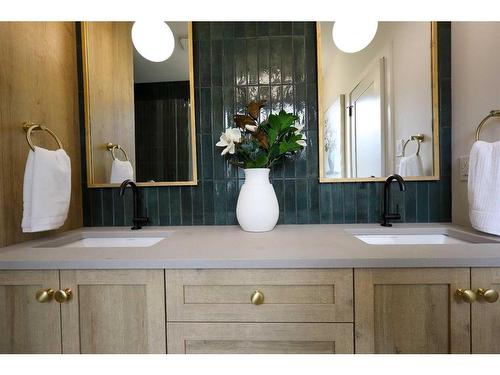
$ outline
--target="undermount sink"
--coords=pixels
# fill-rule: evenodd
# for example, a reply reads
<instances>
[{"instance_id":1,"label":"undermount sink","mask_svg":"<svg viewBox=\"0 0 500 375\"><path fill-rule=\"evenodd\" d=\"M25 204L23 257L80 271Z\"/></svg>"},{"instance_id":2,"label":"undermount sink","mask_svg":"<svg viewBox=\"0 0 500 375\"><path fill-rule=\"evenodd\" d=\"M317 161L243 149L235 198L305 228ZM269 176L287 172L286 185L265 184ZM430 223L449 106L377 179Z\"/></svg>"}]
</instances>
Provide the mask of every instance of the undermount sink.
<instances>
[{"instance_id":1,"label":"undermount sink","mask_svg":"<svg viewBox=\"0 0 500 375\"><path fill-rule=\"evenodd\" d=\"M496 240L480 235L455 230L440 228L378 228L380 229L373 228L367 229L346 230L356 238L368 244L373 245L436 245L459 244L484 243L496 243Z\"/></svg>"},{"instance_id":2,"label":"undermount sink","mask_svg":"<svg viewBox=\"0 0 500 375\"><path fill-rule=\"evenodd\" d=\"M451 237L445 234L433 234L425 235L427 234L417 235L406 234L386 235L379 234L381 235L356 235L355 237L366 243L376 245L396 245L419 244L459 244L470 243L470 242Z\"/></svg>"},{"instance_id":3,"label":"undermount sink","mask_svg":"<svg viewBox=\"0 0 500 375\"><path fill-rule=\"evenodd\" d=\"M48 242L41 245L38 247L56 247L79 248L124 248L137 247L143 248L152 246L167 238L168 233L131 233L128 231L121 233L112 232L108 233L84 233L80 235Z\"/></svg>"}]
</instances>

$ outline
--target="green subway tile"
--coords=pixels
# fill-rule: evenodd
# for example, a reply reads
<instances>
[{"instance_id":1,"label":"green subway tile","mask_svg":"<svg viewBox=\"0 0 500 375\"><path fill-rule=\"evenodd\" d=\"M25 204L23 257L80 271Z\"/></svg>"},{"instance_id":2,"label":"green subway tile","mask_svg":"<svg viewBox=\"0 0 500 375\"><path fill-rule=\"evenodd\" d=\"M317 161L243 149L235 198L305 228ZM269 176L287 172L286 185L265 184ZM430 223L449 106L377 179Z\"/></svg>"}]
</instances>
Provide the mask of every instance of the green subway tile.
<instances>
[{"instance_id":1,"label":"green subway tile","mask_svg":"<svg viewBox=\"0 0 500 375\"><path fill-rule=\"evenodd\" d=\"M170 224L173 225L181 225L182 223L181 212L181 188L177 187L172 187L170 193Z\"/></svg>"},{"instance_id":2,"label":"green subway tile","mask_svg":"<svg viewBox=\"0 0 500 375\"><path fill-rule=\"evenodd\" d=\"M152 188L142 189L145 191L146 195L145 199L147 200L147 215L149 219L149 225L153 225L156 226L160 224L159 211L159 193L157 187L150 187Z\"/></svg>"},{"instance_id":3,"label":"green subway tile","mask_svg":"<svg viewBox=\"0 0 500 375\"><path fill-rule=\"evenodd\" d=\"M223 63L222 65L223 57L223 40L213 40L211 43L211 86L222 86Z\"/></svg>"},{"instance_id":4,"label":"green subway tile","mask_svg":"<svg viewBox=\"0 0 500 375\"><path fill-rule=\"evenodd\" d=\"M159 190L159 215L160 225L171 225L170 216L170 194L171 188L160 187Z\"/></svg>"},{"instance_id":5,"label":"green subway tile","mask_svg":"<svg viewBox=\"0 0 500 375\"><path fill-rule=\"evenodd\" d=\"M180 190L181 194L181 217L182 225L192 225L193 223L193 210L192 203L191 188L188 187Z\"/></svg>"},{"instance_id":6,"label":"green subway tile","mask_svg":"<svg viewBox=\"0 0 500 375\"><path fill-rule=\"evenodd\" d=\"M280 34L280 22L268 22L268 28L269 36L279 36Z\"/></svg>"},{"instance_id":7,"label":"green subway tile","mask_svg":"<svg viewBox=\"0 0 500 375\"><path fill-rule=\"evenodd\" d=\"M270 64L269 55L270 57L269 38L258 38L257 41L257 46L258 68L258 84L269 84L270 80L269 75L270 77Z\"/></svg>"},{"instance_id":8,"label":"green subway tile","mask_svg":"<svg viewBox=\"0 0 500 375\"><path fill-rule=\"evenodd\" d=\"M291 22L281 22L280 27L280 34L283 35L292 35L293 31L293 23Z\"/></svg>"},{"instance_id":9,"label":"green subway tile","mask_svg":"<svg viewBox=\"0 0 500 375\"><path fill-rule=\"evenodd\" d=\"M355 223L356 215L356 204L355 183L343 183L344 193L344 199L345 219L345 223Z\"/></svg>"},{"instance_id":10,"label":"green subway tile","mask_svg":"<svg viewBox=\"0 0 500 375\"><path fill-rule=\"evenodd\" d=\"M416 207L417 209L417 222L429 222L429 183L425 181L417 183L416 199L417 201Z\"/></svg>"},{"instance_id":11,"label":"green subway tile","mask_svg":"<svg viewBox=\"0 0 500 375\"><path fill-rule=\"evenodd\" d=\"M369 186L368 200L369 218L369 222L376 223L380 222L381 214L382 194L382 190L383 184L376 182L378 183L370 183Z\"/></svg>"},{"instance_id":12,"label":"green subway tile","mask_svg":"<svg viewBox=\"0 0 500 375\"><path fill-rule=\"evenodd\" d=\"M369 203L368 205L369 194L368 183L359 183L355 185L357 190L355 191L356 197L356 223L367 223L369 218Z\"/></svg>"},{"instance_id":13,"label":"green subway tile","mask_svg":"<svg viewBox=\"0 0 500 375\"><path fill-rule=\"evenodd\" d=\"M294 64L293 47L292 49L293 43L293 37L282 37L280 45L281 47L281 53L282 67L281 65L282 73L282 83L292 83L294 75Z\"/></svg>"},{"instance_id":14,"label":"green subway tile","mask_svg":"<svg viewBox=\"0 0 500 375\"><path fill-rule=\"evenodd\" d=\"M211 134L203 134L202 137L202 151L201 149L202 154L201 173L204 179L213 179L214 173L214 149L215 145ZM221 156L219 156L219 153L217 153L217 157L224 158ZM217 147L218 150L222 151L222 149Z\"/></svg>"},{"instance_id":15,"label":"green subway tile","mask_svg":"<svg viewBox=\"0 0 500 375\"><path fill-rule=\"evenodd\" d=\"M441 218L441 209L440 205L442 204L441 195L440 182L430 181L429 184L429 222L439 222Z\"/></svg>"},{"instance_id":16,"label":"green subway tile","mask_svg":"<svg viewBox=\"0 0 500 375\"><path fill-rule=\"evenodd\" d=\"M269 34L269 22L256 22L256 35L257 37L261 37L268 36Z\"/></svg>"},{"instance_id":17,"label":"green subway tile","mask_svg":"<svg viewBox=\"0 0 500 375\"><path fill-rule=\"evenodd\" d=\"M295 180L285 180L284 183L284 213L284 224L296 224L297 222L296 194L295 184Z\"/></svg>"},{"instance_id":18,"label":"green subway tile","mask_svg":"<svg viewBox=\"0 0 500 375\"><path fill-rule=\"evenodd\" d=\"M198 42L198 50L196 54L197 57L198 71L200 75L198 81L201 87L207 87L211 85L211 43L208 39L207 41L202 41Z\"/></svg>"},{"instance_id":19,"label":"green subway tile","mask_svg":"<svg viewBox=\"0 0 500 375\"><path fill-rule=\"evenodd\" d=\"M199 182L198 186L190 188L191 192L192 200L192 225L204 225L204 213L203 188L204 182Z\"/></svg>"},{"instance_id":20,"label":"green subway tile","mask_svg":"<svg viewBox=\"0 0 500 375\"><path fill-rule=\"evenodd\" d=\"M332 184L320 184L320 223L330 223L333 221L332 202Z\"/></svg>"},{"instance_id":21,"label":"green subway tile","mask_svg":"<svg viewBox=\"0 0 500 375\"><path fill-rule=\"evenodd\" d=\"M211 22L210 26L210 30L211 32L210 36L212 40L217 40L225 38L225 27L226 23L224 22Z\"/></svg>"},{"instance_id":22,"label":"green subway tile","mask_svg":"<svg viewBox=\"0 0 500 375\"><path fill-rule=\"evenodd\" d=\"M126 226L132 226L133 222L133 196L132 189L128 188L125 191L123 199L124 203L124 222Z\"/></svg>"},{"instance_id":23,"label":"green subway tile","mask_svg":"<svg viewBox=\"0 0 500 375\"><path fill-rule=\"evenodd\" d=\"M258 55L259 57L258 48L258 44L257 39L248 39L246 45L247 74L247 84L254 85L259 83L258 74Z\"/></svg>"},{"instance_id":24,"label":"green subway tile","mask_svg":"<svg viewBox=\"0 0 500 375\"><path fill-rule=\"evenodd\" d=\"M227 224L231 225L233 224L237 224L236 215L236 206L239 192L238 181L234 179L226 180L226 200L227 204L226 209L226 214Z\"/></svg>"},{"instance_id":25,"label":"green subway tile","mask_svg":"<svg viewBox=\"0 0 500 375\"><path fill-rule=\"evenodd\" d=\"M281 51L287 46L282 46L282 38L271 38L270 41L269 67L270 69L270 83L275 84L281 84Z\"/></svg>"},{"instance_id":26,"label":"green subway tile","mask_svg":"<svg viewBox=\"0 0 500 375\"><path fill-rule=\"evenodd\" d=\"M280 213L279 216L278 224L282 224L284 223L284 219L285 199L284 182L281 178L277 180L273 180L272 183L278 202L279 208Z\"/></svg>"},{"instance_id":27,"label":"green subway tile","mask_svg":"<svg viewBox=\"0 0 500 375\"><path fill-rule=\"evenodd\" d=\"M206 179L200 187L194 188L198 193L201 187L203 191L202 198L203 202L203 224L207 225L211 225L215 224L214 198L214 182ZM193 210L194 209L198 210L201 209L197 206L194 206Z\"/></svg>"},{"instance_id":28,"label":"green subway tile","mask_svg":"<svg viewBox=\"0 0 500 375\"><path fill-rule=\"evenodd\" d=\"M213 200L214 204L215 224L218 225L222 225L226 224L226 185L225 180L218 180L214 182L214 191Z\"/></svg>"},{"instance_id":29,"label":"green subway tile","mask_svg":"<svg viewBox=\"0 0 500 375\"><path fill-rule=\"evenodd\" d=\"M102 207L102 193L104 189L90 189L91 211L91 220L92 226L103 226Z\"/></svg>"},{"instance_id":30,"label":"green subway tile","mask_svg":"<svg viewBox=\"0 0 500 375\"><path fill-rule=\"evenodd\" d=\"M223 48L222 71L222 84L225 86L229 86L235 84L234 61L234 44L235 44L234 40L227 39L223 41Z\"/></svg>"},{"instance_id":31,"label":"green subway tile","mask_svg":"<svg viewBox=\"0 0 500 375\"><path fill-rule=\"evenodd\" d=\"M212 134L212 127L211 129L212 122L212 111L211 113L212 108L211 89L209 88L202 88L200 98L197 105L201 107L199 108L200 112L200 129L202 134Z\"/></svg>"},{"instance_id":32,"label":"green subway tile","mask_svg":"<svg viewBox=\"0 0 500 375\"><path fill-rule=\"evenodd\" d=\"M305 81L305 44L303 36L294 36L292 40L293 40L293 61L294 75L293 79L295 83L301 83Z\"/></svg>"},{"instance_id":33,"label":"green subway tile","mask_svg":"<svg viewBox=\"0 0 500 375\"><path fill-rule=\"evenodd\" d=\"M236 85L247 85L247 65L246 44L248 43L243 39L238 41L238 47L234 51L234 65L235 79Z\"/></svg>"},{"instance_id":34,"label":"green subway tile","mask_svg":"<svg viewBox=\"0 0 500 375\"><path fill-rule=\"evenodd\" d=\"M102 190L102 201L103 225L106 226L112 226L114 225L113 218L113 209L114 211L113 202L112 189L107 188Z\"/></svg>"},{"instance_id":35,"label":"green subway tile","mask_svg":"<svg viewBox=\"0 0 500 375\"><path fill-rule=\"evenodd\" d=\"M308 194L307 179L296 179L296 190L297 204L296 202L297 210L297 224L307 224L309 220L308 209Z\"/></svg>"},{"instance_id":36,"label":"green subway tile","mask_svg":"<svg viewBox=\"0 0 500 375\"><path fill-rule=\"evenodd\" d=\"M310 210L309 215L309 223L313 224L317 224L320 222L320 218L319 203L320 199L319 195L319 185L317 179L309 179L308 181L309 201L308 205Z\"/></svg>"},{"instance_id":37,"label":"green subway tile","mask_svg":"<svg viewBox=\"0 0 500 375\"><path fill-rule=\"evenodd\" d=\"M333 183L331 185L332 193L331 191L332 199L332 223L340 224L344 222L344 194L343 183Z\"/></svg>"},{"instance_id":38,"label":"green subway tile","mask_svg":"<svg viewBox=\"0 0 500 375\"><path fill-rule=\"evenodd\" d=\"M304 22L293 22L293 35L298 35L303 36L304 34L305 29L304 26Z\"/></svg>"},{"instance_id":39,"label":"green subway tile","mask_svg":"<svg viewBox=\"0 0 500 375\"><path fill-rule=\"evenodd\" d=\"M406 190L404 194L405 196L405 214L404 221L409 223L413 223L417 221L417 182L406 181Z\"/></svg>"},{"instance_id":40,"label":"green subway tile","mask_svg":"<svg viewBox=\"0 0 500 375\"><path fill-rule=\"evenodd\" d=\"M113 221L115 226L121 226L125 225L124 208L124 201L122 196L120 196L120 190L118 189L110 189L112 190L113 208Z\"/></svg>"}]
</instances>

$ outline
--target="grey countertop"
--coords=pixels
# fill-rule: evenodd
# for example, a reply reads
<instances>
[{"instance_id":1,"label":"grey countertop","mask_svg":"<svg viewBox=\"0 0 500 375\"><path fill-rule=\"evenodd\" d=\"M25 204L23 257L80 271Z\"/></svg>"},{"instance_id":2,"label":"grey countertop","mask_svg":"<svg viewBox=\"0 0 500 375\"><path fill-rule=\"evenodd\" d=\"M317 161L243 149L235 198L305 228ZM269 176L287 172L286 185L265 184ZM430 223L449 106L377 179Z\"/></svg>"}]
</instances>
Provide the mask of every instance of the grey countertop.
<instances>
[{"instance_id":1,"label":"grey countertop","mask_svg":"<svg viewBox=\"0 0 500 375\"><path fill-rule=\"evenodd\" d=\"M224 268L336 268L387 267L500 267L500 238L479 233L469 229L449 224L401 224L387 229L375 224L358 224L354 225L279 225L273 231L264 233L246 233L237 226L193 226L171 227L147 227L139 231L132 231L124 227L102 228L81 228L55 236L11 246L0 249L0 269L125 269ZM474 243L431 245L369 245L356 238L352 234L389 233L411 234L420 233L439 234L450 230L457 235L470 235L481 241L490 241L490 243ZM150 247L131 247L83 248L58 246L86 237L109 237L139 236L165 236L164 240Z\"/></svg>"}]
</instances>

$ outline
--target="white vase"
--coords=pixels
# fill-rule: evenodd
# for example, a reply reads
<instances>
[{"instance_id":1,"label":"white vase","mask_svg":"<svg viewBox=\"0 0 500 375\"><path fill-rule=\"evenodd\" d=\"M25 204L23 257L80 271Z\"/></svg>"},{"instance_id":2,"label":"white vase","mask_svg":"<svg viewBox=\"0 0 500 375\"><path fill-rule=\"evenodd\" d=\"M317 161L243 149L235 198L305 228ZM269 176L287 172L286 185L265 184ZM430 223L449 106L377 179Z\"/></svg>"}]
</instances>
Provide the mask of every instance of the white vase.
<instances>
[{"instance_id":1,"label":"white vase","mask_svg":"<svg viewBox=\"0 0 500 375\"><path fill-rule=\"evenodd\" d=\"M274 189L269 180L270 168L251 168L249 169L244 169L245 175L245 181L241 188L237 202L236 213L237 219L242 229L249 232L263 232L272 230L275 226L279 217L279 207L277 198Z\"/></svg>"}]
</instances>

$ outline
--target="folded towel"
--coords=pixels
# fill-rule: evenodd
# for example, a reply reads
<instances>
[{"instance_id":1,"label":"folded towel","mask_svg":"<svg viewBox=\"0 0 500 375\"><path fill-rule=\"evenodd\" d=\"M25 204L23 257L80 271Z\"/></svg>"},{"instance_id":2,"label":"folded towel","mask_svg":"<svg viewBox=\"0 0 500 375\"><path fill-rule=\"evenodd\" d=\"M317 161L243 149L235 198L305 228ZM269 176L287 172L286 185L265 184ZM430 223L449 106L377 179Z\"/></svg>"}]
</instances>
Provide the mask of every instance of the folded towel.
<instances>
[{"instance_id":1,"label":"folded towel","mask_svg":"<svg viewBox=\"0 0 500 375\"><path fill-rule=\"evenodd\" d=\"M469 162L468 187L469 215L472 226L477 230L493 234L500 235L500 142L490 143L482 141L476 141L473 145L470 153Z\"/></svg>"},{"instance_id":2,"label":"folded towel","mask_svg":"<svg viewBox=\"0 0 500 375\"><path fill-rule=\"evenodd\" d=\"M421 159L419 155L415 154L409 156L404 156L400 158L400 162L398 168L398 174L404 177L409 176L423 176L423 167Z\"/></svg>"},{"instance_id":3,"label":"folded towel","mask_svg":"<svg viewBox=\"0 0 500 375\"><path fill-rule=\"evenodd\" d=\"M129 179L134 181L133 173L133 169L132 164L128 161L122 161L115 158L112 163L111 174L110 179L110 183L121 183L125 180Z\"/></svg>"},{"instance_id":4,"label":"folded towel","mask_svg":"<svg viewBox=\"0 0 500 375\"><path fill-rule=\"evenodd\" d=\"M30 150L27 160L24 177L23 194L23 211L22 228L23 232L36 232L56 229L62 226L66 220L69 208L71 192L71 168L70 159L63 149L52 151L35 146L35 151Z\"/></svg>"}]
</instances>

